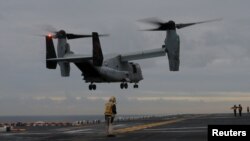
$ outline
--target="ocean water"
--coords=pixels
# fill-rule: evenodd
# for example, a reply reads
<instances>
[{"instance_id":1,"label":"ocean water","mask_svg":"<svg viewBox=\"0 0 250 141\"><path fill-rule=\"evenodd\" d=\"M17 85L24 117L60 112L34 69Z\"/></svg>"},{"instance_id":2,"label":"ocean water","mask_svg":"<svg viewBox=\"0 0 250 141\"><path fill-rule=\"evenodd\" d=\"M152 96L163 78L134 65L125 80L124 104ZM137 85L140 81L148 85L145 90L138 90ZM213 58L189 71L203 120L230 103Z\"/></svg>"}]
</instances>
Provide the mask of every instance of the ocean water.
<instances>
[{"instance_id":1,"label":"ocean water","mask_svg":"<svg viewBox=\"0 0 250 141\"><path fill-rule=\"evenodd\" d=\"M95 120L99 120L103 121L104 119L104 115L60 115L56 116L0 116L0 123L20 122L34 122L38 121L53 122L72 122L77 121L90 120L88 121ZM118 115L117 114L116 119L129 118L138 118L148 116L152 116L150 115Z\"/></svg>"},{"instance_id":2,"label":"ocean water","mask_svg":"<svg viewBox=\"0 0 250 141\"><path fill-rule=\"evenodd\" d=\"M38 121L53 122L70 122L86 120L103 120L104 118L104 116L102 115L59 115L61 116L57 115L59 116L0 116L0 123L18 122L34 122Z\"/></svg>"}]
</instances>

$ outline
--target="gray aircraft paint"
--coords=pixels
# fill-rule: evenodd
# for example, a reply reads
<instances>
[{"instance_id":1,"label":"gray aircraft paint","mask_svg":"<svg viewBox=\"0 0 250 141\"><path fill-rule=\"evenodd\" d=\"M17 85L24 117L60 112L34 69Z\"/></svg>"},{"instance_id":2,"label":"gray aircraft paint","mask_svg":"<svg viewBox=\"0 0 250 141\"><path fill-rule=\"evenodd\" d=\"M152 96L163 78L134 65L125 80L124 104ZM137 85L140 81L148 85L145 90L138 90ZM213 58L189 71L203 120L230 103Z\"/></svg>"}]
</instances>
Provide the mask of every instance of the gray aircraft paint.
<instances>
[{"instance_id":1,"label":"gray aircraft paint","mask_svg":"<svg viewBox=\"0 0 250 141\"><path fill-rule=\"evenodd\" d=\"M168 55L169 65L170 72L171 71L179 71L180 59L179 60L180 48L180 43L179 36L176 32L176 30L168 30L166 35L165 44L166 51Z\"/></svg>"},{"instance_id":2,"label":"gray aircraft paint","mask_svg":"<svg viewBox=\"0 0 250 141\"><path fill-rule=\"evenodd\" d=\"M85 77L85 75L82 71L85 82L90 83L106 83L119 82L123 83L127 82L132 83L139 83L139 81L143 80L143 77L140 65L136 63L130 62L133 60L152 58L156 57L165 56L167 51L168 54L170 70L174 71L178 70L179 66L179 37L174 29L167 31L167 36L165 40L165 44L161 48L155 49L146 50L141 52L135 52L122 55L122 54L113 55L112 57L105 57L104 55L104 60L102 66L96 66L93 62L93 54L92 58L81 55L76 55L70 51L70 46L67 42L66 38L58 38L57 50L57 54L58 58L51 58L46 61L55 61L59 64L61 72L61 76L66 77L70 76L70 62L77 63L81 63L77 65L86 62L98 73L89 77ZM97 34L97 40L99 38ZM82 69L88 69L87 67Z\"/></svg>"},{"instance_id":3,"label":"gray aircraft paint","mask_svg":"<svg viewBox=\"0 0 250 141\"><path fill-rule=\"evenodd\" d=\"M143 79L142 73L140 65L132 62L131 61L135 60L165 56L167 52L169 63L169 71L179 71L180 59L180 41L179 36L176 32L176 29L184 28L185 27L208 22L216 21L220 19L218 19L192 23L177 24L173 21L163 22L157 19L148 19L146 21L152 24L155 24L159 27L152 29L147 30L150 31L166 31L165 44L160 48L147 50L140 52L135 52L122 55L122 53L108 59L105 58L105 56L103 57L99 36L97 32L92 32L92 36L87 37L92 37L93 41L92 58L75 56L71 51L66 39L72 39L81 38L84 36L73 34L68 34L63 30L57 33L58 39L58 44L57 48L58 54L58 58L50 58L46 61L54 61L58 62L60 67L62 76L70 76L70 67L69 63L71 62L75 63L78 68L82 71L82 75L85 82L90 82L89 89L92 90L96 90L96 85L92 83L102 83L121 82L120 88L128 88L127 82L135 83L134 88L138 88L137 83Z\"/></svg>"},{"instance_id":4,"label":"gray aircraft paint","mask_svg":"<svg viewBox=\"0 0 250 141\"><path fill-rule=\"evenodd\" d=\"M58 38L57 51L57 55L59 58L63 58L66 53L70 53L70 45L67 43L66 38ZM70 64L67 62L58 62L58 63L60 67L61 76L63 77L67 77L70 76Z\"/></svg>"}]
</instances>

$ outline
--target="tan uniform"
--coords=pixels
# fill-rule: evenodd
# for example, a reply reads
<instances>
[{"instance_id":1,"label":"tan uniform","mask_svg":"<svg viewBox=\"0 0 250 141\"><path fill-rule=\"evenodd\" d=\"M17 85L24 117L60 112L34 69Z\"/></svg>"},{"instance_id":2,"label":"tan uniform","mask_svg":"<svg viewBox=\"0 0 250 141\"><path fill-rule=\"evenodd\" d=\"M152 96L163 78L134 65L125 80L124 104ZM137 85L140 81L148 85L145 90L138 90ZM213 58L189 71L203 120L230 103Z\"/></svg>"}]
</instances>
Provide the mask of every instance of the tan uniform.
<instances>
[{"instance_id":1,"label":"tan uniform","mask_svg":"<svg viewBox=\"0 0 250 141\"><path fill-rule=\"evenodd\" d=\"M113 123L116 113L116 107L115 103L116 101L115 97L111 97L107 103L105 105L105 109L104 113L107 127L107 135L110 136L114 136L113 131L112 123Z\"/></svg>"},{"instance_id":2,"label":"tan uniform","mask_svg":"<svg viewBox=\"0 0 250 141\"><path fill-rule=\"evenodd\" d=\"M108 101L105 105L105 110L104 114L108 116L113 116L113 113L112 108L114 105L114 103L109 101L109 103Z\"/></svg>"}]
</instances>

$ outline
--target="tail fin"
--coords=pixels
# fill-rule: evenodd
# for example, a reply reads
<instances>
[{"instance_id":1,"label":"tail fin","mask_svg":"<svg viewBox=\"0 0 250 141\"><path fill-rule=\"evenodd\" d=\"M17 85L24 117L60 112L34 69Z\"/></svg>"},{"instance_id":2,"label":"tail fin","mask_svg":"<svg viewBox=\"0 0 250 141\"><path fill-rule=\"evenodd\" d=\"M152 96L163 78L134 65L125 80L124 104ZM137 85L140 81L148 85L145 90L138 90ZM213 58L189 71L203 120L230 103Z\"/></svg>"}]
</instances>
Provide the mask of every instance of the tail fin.
<instances>
[{"instance_id":1,"label":"tail fin","mask_svg":"<svg viewBox=\"0 0 250 141\"><path fill-rule=\"evenodd\" d=\"M92 34L93 42L93 64L96 66L102 66L103 60L103 56L100 42L98 33L97 32L93 32Z\"/></svg>"},{"instance_id":2,"label":"tail fin","mask_svg":"<svg viewBox=\"0 0 250 141\"><path fill-rule=\"evenodd\" d=\"M46 36L46 59L54 58L57 58L56 55L54 46L52 38L48 36ZM48 61L46 60L46 68L51 69L56 69L57 65L57 63L52 61Z\"/></svg>"}]
</instances>

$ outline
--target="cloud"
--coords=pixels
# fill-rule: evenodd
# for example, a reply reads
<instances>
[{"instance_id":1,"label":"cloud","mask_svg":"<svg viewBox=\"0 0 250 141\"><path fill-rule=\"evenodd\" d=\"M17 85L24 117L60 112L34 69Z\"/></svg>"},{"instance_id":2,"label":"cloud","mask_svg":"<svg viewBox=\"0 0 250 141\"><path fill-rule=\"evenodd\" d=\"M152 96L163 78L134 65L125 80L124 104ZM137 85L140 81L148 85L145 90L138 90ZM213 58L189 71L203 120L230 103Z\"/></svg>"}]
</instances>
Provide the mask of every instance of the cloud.
<instances>
[{"instance_id":1,"label":"cloud","mask_svg":"<svg viewBox=\"0 0 250 141\"><path fill-rule=\"evenodd\" d=\"M101 100L106 101L111 97L100 97L94 96L90 96L88 97L87 98L87 99L92 101Z\"/></svg>"},{"instance_id":2,"label":"cloud","mask_svg":"<svg viewBox=\"0 0 250 141\"><path fill-rule=\"evenodd\" d=\"M42 1L23 0L19 1L0 1L0 17L1 23L0 44L1 48L0 57L1 70L0 75L1 79L0 84L1 93L0 98L0 113L4 115L21 113L26 114L91 114L103 113L103 106L106 100L112 95L117 96L120 112L124 114L128 113L145 113L170 112L174 113L183 112L192 112L192 108L196 107L196 112L223 112L226 107L237 102L247 103L250 90L249 84L250 66L249 29L250 21L246 13L249 13L249 1L239 1L213 0L207 1L193 0L180 2L175 0L161 1L144 0L142 5L140 0L119 1L115 0L101 1L73 1L63 0L59 3L55 1L46 0ZM88 85L82 80L81 73L72 63L71 67L71 76L67 78L61 78L59 70L47 70L45 66L45 39L33 36L35 34L47 34L37 26L47 24L52 25L57 28L76 33L90 33L94 31L101 33L108 33L112 36L100 39L104 54L115 53L124 53L162 47L166 32L142 32L137 30L144 29L145 25L136 21L148 17L158 17L166 21L171 19L182 23L199 21L221 17L223 21L197 25L182 29L177 31L181 38L181 64L179 72L169 72L167 57L136 61L141 64L144 78L139 84L139 89L133 89L133 84L129 84L129 90L120 90L119 83L105 84L97 84L97 91L88 91ZM71 48L75 53L84 54L92 54L92 41L87 39L69 41ZM148 111L144 107L149 107Z\"/></svg>"},{"instance_id":3,"label":"cloud","mask_svg":"<svg viewBox=\"0 0 250 141\"><path fill-rule=\"evenodd\" d=\"M130 114L165 114L188 113L201 113L226 112L231 112L230 107L235 104L242 104L244 107L247 106L250 99L248 92L244 93L240 92L231 93L225 92L221 92L213 93L209 92L204 96L192 94L186 95L186 93L174 93L171 95L157 95L149 94L145 95L139 94L134 95L126 93L128 95L124 96L120 95L116 96L117 100L117 109L119 115ZM55 96L50 96L46 97L42 96L32 97L34 98L26 97L12 97L14 98L2 97L0 99L0 111L2 111L1 115L6 115L4 114L13 115L19 114L24 115L48 115L48 113L53 115L57 115L90 114L96 114L103 115L104 104L108 101L109 96L103 96L72 96L67 97Z\"/></svg>"},{"instance_id":4,"label":"cloud","mask_svg":"<svg viewBox=\"0 0 250 141\"><path fill-rule=\"evenodd\" d=\"M75 97L76 100L81 100L83 98L80 96Z\"/></svg>"},{"instance_id":5,"label":"cloud","mask_svg":"<svg viewBox=\"0 0 250 141\"><path fill-rule=\"evenodd\" d=\"M48 99L44 96L37 96L32 98L35 100L41 100Z\"/></svg>"},{"instance_id":6,"label":"cloud","mask_svg":"<svg viewBox=\"0 0 250 141\"><path fill-rule=\"evenodd\" d=\"M49 97L50 100L54 101L61 102L66 100L66 97L62 96L56 96L52 97Z\"/></svg>"},{"instance_id":7,"label":"cloud","mask_svg":"<svg viewBox=\"0 0 250 141\"><path fill-rule=\"evenodd\" d=\"M37 101L46 100L50 100L56 102L62 102L68 99L66 98L68 97L62 96L46 96L48 97L44 96L36 96L32 98L35 100L39 100ZM79 97L76 97L77 100Z\"/></svg>"},{"instance_id":8,"label":"cloud","mask_svg":"<svg viewBox=\"0 0 250 141\"><path fill-rule=\"evenodd\" d=\"M176 97L172 96L163 97L157 96L156 97L152 96L153 97L130 97L127 99L131 100L135 100L144 102L151 101L156 101L154 102L161 101L170 101L174 102L176 101L180 101L187 102L185 101L194 102L201 102L199 101L208 102L236 102L234 101L241 102L246 102L250 100L250 96L229 96L231 97L225 96L213 96L180 96Z\"/></svg>"}]
</instances>

